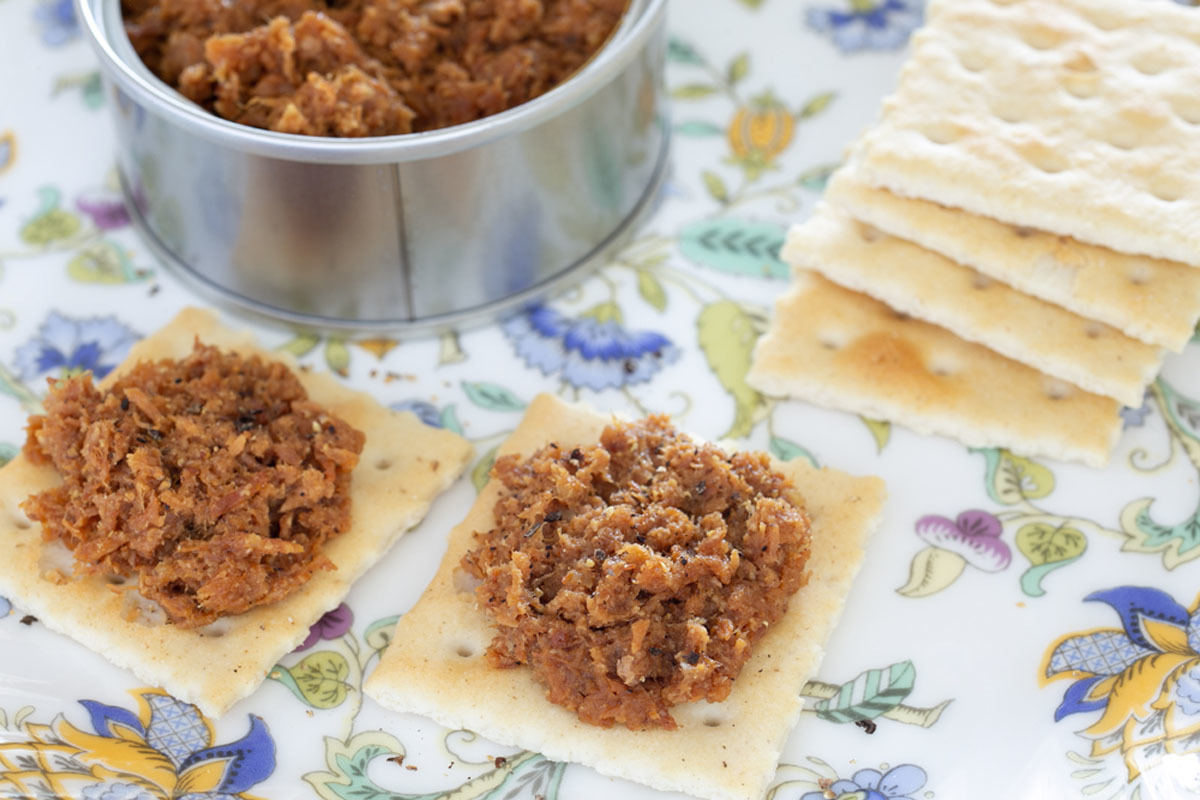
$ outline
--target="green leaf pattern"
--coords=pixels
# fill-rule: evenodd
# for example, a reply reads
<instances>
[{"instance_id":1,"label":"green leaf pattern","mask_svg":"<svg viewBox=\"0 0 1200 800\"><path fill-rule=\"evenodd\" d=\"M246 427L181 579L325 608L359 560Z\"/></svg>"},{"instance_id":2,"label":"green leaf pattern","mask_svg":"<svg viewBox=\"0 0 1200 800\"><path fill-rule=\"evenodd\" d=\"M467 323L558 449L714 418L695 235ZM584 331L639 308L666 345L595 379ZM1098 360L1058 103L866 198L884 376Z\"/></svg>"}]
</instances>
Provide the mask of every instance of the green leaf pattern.
<instances>
[{"instance_id":1,"label":"green leaf pattern","mask_svg":"<svg viewBox=\"0 0 1200 800\"><path fill-rule=\"evenodd\" d=\"M913 689L916 673L913 663L906 660L882 669L867 670L840 687L835 697L819 702L813 707L819 717L835 722L852 722L860 720L872 720L900 705Z\"/></svg>"}]
</instances>

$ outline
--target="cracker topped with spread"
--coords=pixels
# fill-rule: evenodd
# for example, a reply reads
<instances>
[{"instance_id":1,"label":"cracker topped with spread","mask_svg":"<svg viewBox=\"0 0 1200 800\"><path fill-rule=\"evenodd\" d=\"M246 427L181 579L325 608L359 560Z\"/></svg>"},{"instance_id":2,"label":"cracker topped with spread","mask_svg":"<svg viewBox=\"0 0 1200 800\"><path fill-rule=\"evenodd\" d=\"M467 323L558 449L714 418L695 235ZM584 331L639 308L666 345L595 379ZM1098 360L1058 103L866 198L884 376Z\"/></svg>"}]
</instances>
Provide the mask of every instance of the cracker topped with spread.
<instances>
[{"instance_id":1,"label":"cracker topped with spread","mask_svg":"<svg viewBox=\"0 0 1200 800\"><path fill-rule=\"evenodd\" d=\"M498 630L486 654L493 667L529 664L551 701L573 709L584 722L604 726L622 724L631 729L677 727L668 706L695 700L724 701L757 640L787 611L788 601L804 581L809 551L809 520L786 477L772 470L767 456L739 453L732 456L671 429L668 419L656 416L637 423L614 423L603 430L598 444L565 449L552 442L523 460L512 453L497 461L491 474L505 487L493 510L495 525L487 532L476 532L471 550L460 561L465 572L480 582L475 596Z\"/></svg>"},{"instance_id":2,"label":"cracker topped with spread","mask_svg":"<svg viewBox=\"0 0 1200 800\"><path fill-rule=\"evenodd\" d=\"M883 507L882 481L749 454L728 454L674 432L658 417L627 425L541 394L500 450L495 470L465 520L451 532L445 559L420 601L400 618L390 647L364 689L388 709L423 714L448 727L467 728L500 744L517 746L661 789L721 800L759 798L772 778L784 741L801 712L800 687L816 668Z\"/></svg>"},{"instance_id":3,"label":"cracker topped with spread","mask_svg":"<svg viewBox=\"0 0 1200 800\"><path fill-rule=\"evenodd\" d=\"M433 499L460 475L473 450L460 436L423 425L413 414L392 411L327 375L296 371L289 356L261 350L245 335L225 330L210 313L188 308L166 327L135 345L127 361L95 386L87 376L61 381L46 398L47 415L32 418L26 450L0 471L0 592L53 630L63 633L214 717L258 687L277 660L303 640L313 622L341 601L355 579L383 555L398 536L421 520Z\"/></svg>"},{"instance_id":4,"label":"cracker topped with spread","mask_svg":"<svg viewBox=\"0 0 1200 800\"><path fill-rule=\"evenodd\" d=\"M74 552L76 572L136 578L138 593L161 606L172 625L195 627L281 599L300 588L318 568L335 568L321 550L325 541L350 527L350 476L364 445L364 434L311 400L293 372L285 365L197 344L185 358L141 362L105 390L95 388L89 372L52 384L44 414L30 418L24 453L35 464L53 464L64 483L31 496L21 507L42 526L45 539L60 541Z\"/></svg>"}]
</instances>

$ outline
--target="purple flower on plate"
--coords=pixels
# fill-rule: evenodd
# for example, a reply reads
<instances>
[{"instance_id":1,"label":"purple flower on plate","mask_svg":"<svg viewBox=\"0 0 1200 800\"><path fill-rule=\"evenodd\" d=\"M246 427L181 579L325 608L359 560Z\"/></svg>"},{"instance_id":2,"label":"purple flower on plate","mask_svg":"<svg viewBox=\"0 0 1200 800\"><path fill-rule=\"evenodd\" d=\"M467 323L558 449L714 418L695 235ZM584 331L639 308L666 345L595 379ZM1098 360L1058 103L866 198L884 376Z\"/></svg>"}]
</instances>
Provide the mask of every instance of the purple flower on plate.
<instances>
[{"instance_id":1,"label":"purple flower on plate","mask_svg":"<svg viewBox=\"0 0 1200 800\"><path fill-rule=\"evenodd\" d=\"M597 391L648 382L665 366L679 358L679 351L666 336L652 331L630 331L611 315L569 317L547 306L535 305L503 321L502 329L514 345L516 352L528 365L539 369L547 376L558 374L575 388L587 388Z\"/></svg>"},{"instance_id":2,"label":"purple flower on plate","mask_svg":"<svg viewBox=\"0 0 1200 800\"><path fill-rule=\"evenodd\" d=\"M838 779L830 785L828 792L823 790L810 792L801 795L800 800L826 800L831 796L840 800L914 800L913 794L924 786L927 778L925 771L921 767L911 764L901 764L883 773L874 769L863 769L855 772L850 779Z\"/></svg>"},{"instance_id":3,"label":"purple flower on plate","mask_svg":"<svg viewBox=\"0 0 1200 800\"><path fill-rule=\"evenodd\" d=\"M130 217L123 200L118 193L103 189L93 189L84 192L76 198L76 207L83 213L88 216L96 227L104 231L114 230L129 225Z\"/></svg>"},{"instance_id":4,"label":"purple flower on plate","mask_svg":"<svg viewBox=\"0 0 1200 800\"><path fill-rule=\"evenodd\" d=\"M848 0L849 8L812 6L806 10L806 23L812 30L829 36L838 49L845 53L867 50L892 50L900 48L906 43L911 32L922 24L924 7L922 0Z\"/></svg>"},{"instance_id":5,"label":"purple flower on plate","mask_svg":"<svg viewBox=\"0 0 1200 800\"><path fill-rule=\"evenodd\" d=\"M292 652L299 652L311 648L320 640L333 640L341 637L349 630L353 622L353 615L351 609L345 603L341 603L335 608L322 615L318 621L311 626L309 633L303 642Z\"/></svg>"},{"instance_id":6,"label":"purple flower on plate","mask_svg":"<svg viewBox=\"0 0 1200 800\"><path fill-rule=\"evenodd\" d=\"M27 383L48 373L56 372L59 377L91 371L96 378L104 378L126 355L131 346L141 336L113 316L79 319L67 317L56 311L51 311L35 336L17 348L15 356L15 367L20 378Z\"/></svg>"},{"instance_id":7,"label":"purple flower on plate","mask_svg":"<svg viewBox=\"0 0 1200 800\"><path fill-rule=\"evenodd\" d=\"M1009 546L1001 538L1002 526L998 518L989 512L978 510L969 510L960 513L954 522L943 516L928 515L919 519L915 526L918 536L932 546L958 554L969 564L986 572L1000 572L1011 563L1012 554Z\"/></svg>"},{"instance_id":8,"label":"purple flower on plate","mask_svg":"<svg viewBox=\"0 0 1200 800\"><path fill-rule=\"evenodd\" d=\"M75 13L73 0L40 0L34 11L34 17L41 29L41 37L44 44L53 47L61 46L80 35L80 28Z\"/></svg>"},{"instance_id":9,"label":"purple flower on plate","mask_svg":"<svg viewBox=\"0 0 1200 800\"><path fill-rule=\"evenodd\" d=\"M408 411L414 414L426 425L437 428L443 427L441 412L430 402L418 399L408 399L390 404L391 410Z\"/></svg>"}]
</instances>

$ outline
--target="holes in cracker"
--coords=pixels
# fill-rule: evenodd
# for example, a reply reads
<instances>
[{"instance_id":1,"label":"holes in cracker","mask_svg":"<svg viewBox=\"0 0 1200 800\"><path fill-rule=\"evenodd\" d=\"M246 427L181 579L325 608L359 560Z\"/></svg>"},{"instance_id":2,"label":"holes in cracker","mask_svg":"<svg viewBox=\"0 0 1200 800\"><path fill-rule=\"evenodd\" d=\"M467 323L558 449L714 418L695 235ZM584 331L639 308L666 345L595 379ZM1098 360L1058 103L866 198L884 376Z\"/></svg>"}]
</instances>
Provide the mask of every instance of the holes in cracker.
<instances>
[{"instance_id":1,"label":"holes in cracker","mask_svg":"<svg viewBox=\"0 0 1200 800\"><path fill-rule=\"evenodd\" d=\"M842 331L826 330L818 331L817 338L818 342L824 349L834 351L839 350L846 346L849 338Z\"/></svg>"},{"instance_id":2,"label":"holes in cracker","mask_svg":"<svg viewBox=\"0 0 1200 800\"><path fill-rule=\"evenodd\" d=\"M232 629L232 620L229 618L222 618L197 629L199 635L209 638L219 638L227 634Z\"/></svg>"},{"instance_id":3,"label":"holes in cracker","mask_svg":"<svg viewBox=\"0 0 1200 800\"><path fill-rule=\"evenodd\" d=\"M1104 139L1113 147L1124 150L1134 150L1149 137L1153 137L1155 131L1168 123L1168 118L1162 114L1145 108L1126 108L1108 119L1104 131Z\"/></svg>"},{"instance_id":4,"label":"holes in cracker","mask_svg":"<svg viewBox=\"0 0 1200 800\"><path fill-rule=\"evenodd\" d=\"M464 570L460 569L456 569L452 575L452 585L456 592L463 593L474 593L476 589L483 581L471 575Z\"/></svg>"},{"instance_id":5,"label":"holes in cracker","mask_svg":"<svg viewBox=\"0 0 1200 800\"><path fill-rule=\"evenodd\" d=\"M932 143L944 145L953 143L962 138L967 132L963 127L954 123L945 121L933 121L921 128L922 135Z\"/></svg>"},{"instance_id":6,"label":"holes in cracker","mask_svg":"<svg viewBox=\"0 0 1200 800\"><path fill-rule=\"evenodd\" d=\"M1128 275L1128 279L1130 283L1136 286L1142 286L1147 284L1151 278L1151 270L1145 265L1139 264L1130 269Z\"/></svg>"},{"instance_id":7,"label":"holes in cracker","mask_svg":"<svg viewBox=\"0 0 1200 800\"><path fill-rule=\"evenodd\" d=\"M1095 62L1086 52L1080 51L1076 51L1068 56L1063 63L1063 67L1071 73L1080 74L1091 74L1098 72L1098 67Z\"/></svg>"},{"instance_id":8,"label":"holes in cracker","mask_svg":"<svg viewBox=\"0 0 1200 800\"><path fill-rule=\"evenodd\" d=\"M1090 339L1098 339L1104 334L1104 327L1098 323L1093 322L1086 325L1084 331L1085 335Z\"/></svg>"},{"instance_id":9,"label":"holes in cracker","mask_svg":"<svg viewBox=\"0 0 1200 800\"><path fill-rule=\"evenodd\" d=\"M1068 398L1073 392L1072 388L1065 382L1050 378L1047 378L1043 387L1045 395L1052 400L1062 400Z\"/></svg>"},{"instance_id":10,"label":"holes in cracker","mask_svg":"<svg viewBox=\"0 0 1200 800\"><path fill-rule=\"evenodd\" d=\"M1174 67L1176 63L1175 58L1167 51L1160 48L1156 48L1143 51L1133 56L1130 60L1131 66L1140 73L1150 76L1157 75Z\"/></svg>"},{"instance_id":11,"label":"holes in cracker","mask_svg":"<svg viewBox=\"0 0 1200 800\"><path fill-rule=\"evenodd\" d=\"M722 716L712 713L703 716L702 723L705 727L716 728L727 724L727 719Z\"/></svg>"},{"instance_id":12,"label":"holes in cracker","mask_svg":"<svg viewBox=\"0 0 1200 800\"><path fill-rule=\"evenodd\" d=\"M1060 29L1034 22L1023 25L1018 29L1017 34L1024 43L1036 50L1050 50L1062 46L1070 37L1069 33Z\"/></svg>"},{"instance_id":13,"label":"holes in cracker","mask_svg":"<svg viewBox=\"0 0 1200 800\"><path fill-rule=\"evenodd\" d=\"M384 471L389 469L393 466L393 462L389 459L385 458L381 458L375 462L375 470Z\"/></svg>"},{"instance_id":14,"label":"holes in cracker","mask_svg":"<svg viewBox=\"0 0 1200 800\"><path fill-rule=\"evenodd\" d=\"M1192 94L1179 94L1169 98L1169 102L1173 112L1180 120L1193 125L1200 125L1200 95Z\"/></svg>"},{"instance_id":15,"label":"holes in cracker","mask_svg":"<svg viewBox=\"0 0 1200 800\"><path fill-rule=\"evenodd\" d=\"M19 530L27 530L31 528L32 524L29 520L22 517L14 516L12 522L13 527Z\"/></svg>"},{"instance_id":16,"label":"holes in cracker","mask_svg":"<svg viewBox=\"0 0 1200 800\"><path fill-rule=\"evenodd\" d=\"M1187 184L1174 175L1164 173L1152 176L1146 186L1147 191L1156 198L1164 202L1174 202L1183 197L1187 192Z\"/></svg>"},{"instance_id":17,"label":"holes in cracker","mask_svg":"<svg viewBox=\"0 0 1200 800\"><path fill-rule=\"evenodd\" d=\"M38 558L38 571L43 577L59 575L71 575L74 570L74 554L59 540L43 543ZM60 582L57 578L51 577L52 581L56 583Z\"/></svg>"},{"instance_id":18,"label":"holes in cracker","mask_svg":"<svg viewBox=\"0 0 1200 800\"><path fill-rule=\"evenodd\" d=\"M875 227L858 220L854 220L855 228L860 238L865 242L872 243L877 241L882 238L883 234Z\"/></svg>"},{"instance_id":19,"label":"holes in cracker","mask_svg":"<svg viewBox=\"0 0 1200 800\"><path fill-rule=\"evenodd\" d=\"M1080 12L1084 19L1097 28L1103 31L1111 31L1124 26L1126 22L1120 13L1115 13L1108 9L1101 7L1084 7Z\"/></svg>"},{"instance_id":20,"label":"holes in cracker","mask_svg":"<svg viewBox=\"0 0 1200 800\"><path fill-rule=\"evenodd\" d=\"M976 272L972 277L971 284L971 288L977 290L986 290L994 285L994 281L985 275Z\"/></svg>"},{"instance_id":21,"label":"holes in cracker","mask_svg":"<svg viewBox=\"0 0 1200 800\"><path fill-rule=\"evenodd\" d=\"M989 105L992 114L1001 121L1012 124L1023 122L1026 118L1026 111L1028 107L1028 101L1020 96L1004 95L995 97Z\"/></svg>"},{"instance_id":22,"label":"holes in cracker","mask_svg":"<svg viewBox=\"0 0 1200 800\"><path fill-rule=\"evenodd\" d=\"M950 377L959 372L960 366L958 362L946 354L935 354L930 358L928 366L929 372L938 377L946 378Z\"/></svg>"},{"instance_id":23,"label":"holes in cracker","mask_svg":"<svg viewBox=\"0 0 1200 800\"><path fill-rule=\"evenodd\" d=\"M1088 99L1097 95L1100 88L1100 75L1089 73L1067 73L1062 76L1062 86L1066 92L1079 99Z\"/></svg>"},{"instance_id":24,"label":"holes in cracker","mask_svg":"<svg viewBox=\"0 0 1200 800\"><path fill-rule=\"evenodd\" d=\"M127 589L122 596L122 616L125 620L152 627L166 624L166 613L160 605L144 597L132 589Z\"/></svg>"},{"instance_id":25,"label":"holes in cracker","mask_svg":"<svg viewBox=\"0 0 1200 800\"><path fill-rule=\"evenodd\" d=\"M963 68L970 72L976 73L984 71L988 65L988 60L986 56L978 50L969 49L957 52L957 57Z\"/></svg>"},{"instance_id":26,"label":"holes in cracker","mask_svg":"<svg viewBox=\"0 0 1200 800\"><path fill-rule=\"evenodd\" d=\"M477 650L475 646L468 642L457 642L452 645L451 649L455 655L461 658L472 658L477 654Z\"/></svg>"},{"instance_id":27,"label":"holes in cracker","mask_svg":"<svg viewBox=\"0 0 1200 800\"><path fill-rule=\"evenodd\" d=\"M1014 148L1018 155L1040 171L1050 174L1054 174L1062 172L1070 167L1070 162L1065 156L1054 149L1039 142L1034 141L1017 144Z\"/></svg>"},{"instance_id":28,"label":"holes in cracker","mask_svg":"<svg viewBox=\"0 0 1200 800\"><path fill-rule=\"evenodd\" d=\"M1114 148L1128 151L1136 149L1140 143L1141 137L1141 133L1135 129L1129 126L1113 125L1104 132L1105 141Z\"/></svg>"}]
</instances>

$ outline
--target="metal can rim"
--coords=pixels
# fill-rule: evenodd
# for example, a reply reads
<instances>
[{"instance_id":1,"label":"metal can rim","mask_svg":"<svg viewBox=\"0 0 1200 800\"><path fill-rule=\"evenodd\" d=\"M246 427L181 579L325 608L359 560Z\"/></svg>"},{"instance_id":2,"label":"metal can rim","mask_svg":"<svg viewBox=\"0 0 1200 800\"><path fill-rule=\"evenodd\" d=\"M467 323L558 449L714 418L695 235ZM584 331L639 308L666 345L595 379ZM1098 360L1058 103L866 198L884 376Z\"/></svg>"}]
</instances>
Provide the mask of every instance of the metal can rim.
<instances>
[{"instance_id":1,"label":"metal can rim","mask_svg":"<svg viewBox=\"0 0 1200 800\"><path fill-rule=\"evenodd\" d=\"M134 54L121 26L112 22L120 19L119 0L76 0L77 11L91 44L111 80L137 102L152 107L203 138L249 154L302 162L336 164L368 164L418 161L463 151L528 129L558 115L607 85L626 65L643 51L666 14L666 0L632 0L625 18L611 39L580 71L549 92L506 111L465 124L420 133L353 139L287 134L255 128L226 120L185 99L147 70L138 58L123 58L120 49Z\"/></svg>"}]
</instances>

